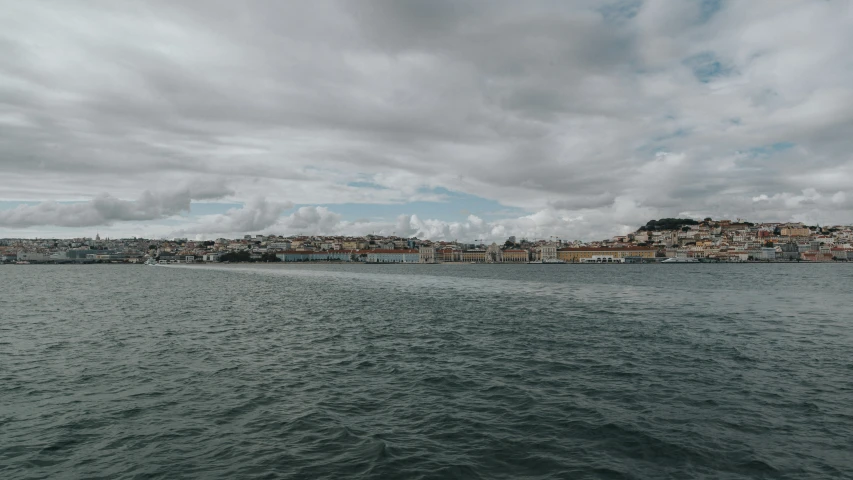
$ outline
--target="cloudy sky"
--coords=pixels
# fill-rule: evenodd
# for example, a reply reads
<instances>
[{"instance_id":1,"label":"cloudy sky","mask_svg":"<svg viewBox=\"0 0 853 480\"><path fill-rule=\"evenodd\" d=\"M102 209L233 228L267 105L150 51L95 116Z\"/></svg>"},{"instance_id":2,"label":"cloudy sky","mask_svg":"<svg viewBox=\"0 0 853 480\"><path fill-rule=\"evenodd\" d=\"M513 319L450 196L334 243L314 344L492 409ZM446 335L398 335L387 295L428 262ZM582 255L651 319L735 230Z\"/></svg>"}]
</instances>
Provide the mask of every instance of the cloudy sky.
<instances>
[{"instance_id":1,"label":"cloudy sky","mask_svg":"<svg viewBox=\"0 0 853 480\"><path fill-rule=\"evenodd\" d=\"M505 239L509 234L531 238L598 239L632 230L652 218L679 216L853 224L853 3L846 0L640 0L548 2L375 1L61 1L0 0L0 237L88 236L211 237L249 233L392 233L440 239Z\"/></svg>"}]
</instances>

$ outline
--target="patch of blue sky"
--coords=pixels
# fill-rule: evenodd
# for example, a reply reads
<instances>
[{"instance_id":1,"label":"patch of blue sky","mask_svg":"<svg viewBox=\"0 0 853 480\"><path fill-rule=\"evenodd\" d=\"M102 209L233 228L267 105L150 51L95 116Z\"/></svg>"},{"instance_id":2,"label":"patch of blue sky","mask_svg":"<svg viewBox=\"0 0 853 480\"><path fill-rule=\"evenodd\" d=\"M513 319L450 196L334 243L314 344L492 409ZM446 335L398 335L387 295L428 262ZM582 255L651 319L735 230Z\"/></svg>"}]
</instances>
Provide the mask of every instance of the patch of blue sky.
<instances>
[{"instance_id":1,"label":"patch of blue sky","mask_svg":"<svg viewBox=\"0 0 853 480\"><path fill-rule=\"evenodd\" d=\"M688 137L692 132L692 130L687 128L680 128L668 133L667 133L651 138L650 141L636 148L635 152L642 155L653 155L662 152L670 151L670 147L667 142L671 140Z\"/></svg>"},{"instance_id":2,"label":"patch of blue sky","mask_svg":"<svg viewBox=\"0 0 853 480\"><path fill-rule=\"evenodd\" d=\"M596 9L602 16L606 23L615 24L620 24L631 20L638 14L643 5L643 0L619 0L602 5ZM688 0L699 3L699 10L698 23L706 23L723 8L724 0Z\"/></svg>"},{"instance_id":3,"label":"patch of blue sky","mask_svg":"<svg viewBox=\"0 0 853 480\"><path fill-rule=\"evenodd\" d=\"M42 202L34 201L0 201L0 210L12 209L17 207L21 205L36 205ZM71 201L67 203L72 203Z\"/></svg>"},{"instance_id":4,"label":"patch of blue sky","mask_svg":"<svg viewBox=\"0 0 853 480\"><path fill-rule=\"evenodd\" d=\"M678 138L682 138L687 136L691 134L691 129L683 128L679 128L666 134L653 138L653 141L658 142L662 142L673 139Z\"/></svg>"},{"instance_id":5,"label":"patch of blue sky","mask_svg":"<svg viewBox=\"0 0 853 480\"><path fill-rule=\"evenodd\" d=\"M796 144L789 142L778 142L773 144L751 148L747 150L742 152L749 154L753 156L767 156L784 151L788 150L794 147Z\"/></svg>"},{"instance_id":6,"label":"patch of blue sky","mask_svg":"<svg viewBox=\"0 0 853 480\"><path fill-rule=\"evenodd\" d=\"M597 9L607 23L618 24L623 23L634 18L639 11L642 5L642 0L621 0L614 2L605 4Z\"/></svg>"},{"instance_id":7,"label":"patch of blue sky","mask_svg":"<svg viewBox=\"0 0 853 480\"><path fill-rule=\"evenodd\" d=\"M384 186L368 181L355 181L353 182L349 182L345 185L352 187L363 188L369 188L379 190L387 190L388 188Z\"/></svg>"},{"instance_id":8,"label":"patch of blue sky","mask_svg":"<svg viewBox=\"0 0 853 480\"><path fill-rule=\"evenodd\" d=\"M672 149L668 145L661 143L654 142L642 145L634 150L637 154L645 158L652 157L661 152L668 152Z\"/></svg>"},{"instance_id":9,"label":"patch of blue sky","mask_svg":"<svg viewBox=\"0 0 853 480\"><path fill-rule=\"evenodd\" d=\"M732 74L734 69L730 66L726 65L717 56L714 52L703 52L687 58L682 63L692 70L695 77L702 83L708 83L719 77L724 77Z\"/></svg>"},{"instance_id":10,"label":"patch of blue sky","mask_svg":"<svg viewBox=\"0 0 853 480\"><path fill-rule=\"evenodd\" d=\"M700 23L704 23L710 20L716 13L720 11L723 5L723 0L700 0L700 15L699 19Z\"/></svg>"}]
</instances>

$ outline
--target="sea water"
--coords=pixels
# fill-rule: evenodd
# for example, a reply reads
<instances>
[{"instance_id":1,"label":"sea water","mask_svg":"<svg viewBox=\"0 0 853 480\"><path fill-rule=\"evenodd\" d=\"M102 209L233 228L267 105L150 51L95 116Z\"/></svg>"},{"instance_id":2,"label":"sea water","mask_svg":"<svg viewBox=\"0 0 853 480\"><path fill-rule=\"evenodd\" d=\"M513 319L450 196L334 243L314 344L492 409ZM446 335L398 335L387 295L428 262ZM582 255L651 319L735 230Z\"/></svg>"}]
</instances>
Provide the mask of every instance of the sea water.
<instances>
[{"instance_id":1,"label":"sea water","mask_svg":"<svg viewBox=\"0 0 853 480\"><path fill-rule=\"evenodd\" d=\"M168 267L126 266L0 266L0 479L69 478L311 478L489 479L612 478L840 478L853 474L853 265L294 265L272 264Z\"/></svg>"}]
</instances>

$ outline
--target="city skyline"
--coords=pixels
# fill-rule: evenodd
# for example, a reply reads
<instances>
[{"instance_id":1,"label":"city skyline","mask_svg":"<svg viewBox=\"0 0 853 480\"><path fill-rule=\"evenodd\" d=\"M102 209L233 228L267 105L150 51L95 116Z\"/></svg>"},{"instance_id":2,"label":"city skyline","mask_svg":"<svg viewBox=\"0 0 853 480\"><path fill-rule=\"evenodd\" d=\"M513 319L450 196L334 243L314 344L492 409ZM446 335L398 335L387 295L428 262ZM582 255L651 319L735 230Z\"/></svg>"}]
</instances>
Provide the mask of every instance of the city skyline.
<instances>
[{"instance_id":1,"label":"city skyline","mask_svg":"<svg viewBox=\"0 0 853 480\"><path fill-rule=\"evenodd\" d=\"M246 233L361 235L376 232L441 240L519 237L594 240L631 232L644 219L667 217L726 218L830 224L853 223L853 139L847 134L853 119L853 66L843 60L853 39L853 11L846 2L584 1L569 4L498 2L320 2L305 4L152 1L141 4L69 1L58 4L8 2L0 22L0 176L0 237L71 237L81 235L210 238Z\"/></svg>"},{"instance_id":2,"label":"city skyline","mask_svg":"<svg viewBox=\"0 0 853 480\"><path fill-rule=\"evenodd\" d=\"M185 238L163 239L133 238L129 239L89 238L63 239L0 239L0 263L28 264L33 263L114 263L154 265L192 263L292 262L423 263L611 263L764 262L847 262L853 258L853 226L818 227L795 223L753 223L745 220L666 218L650 221L630 234L592 242L568 241L559 238L531 239L511 237L500 243L482 239L442 241L394 236L288 236L247 234L240 238L218 238L214 241L198 241Z\"/></svg>"}]
</instances>

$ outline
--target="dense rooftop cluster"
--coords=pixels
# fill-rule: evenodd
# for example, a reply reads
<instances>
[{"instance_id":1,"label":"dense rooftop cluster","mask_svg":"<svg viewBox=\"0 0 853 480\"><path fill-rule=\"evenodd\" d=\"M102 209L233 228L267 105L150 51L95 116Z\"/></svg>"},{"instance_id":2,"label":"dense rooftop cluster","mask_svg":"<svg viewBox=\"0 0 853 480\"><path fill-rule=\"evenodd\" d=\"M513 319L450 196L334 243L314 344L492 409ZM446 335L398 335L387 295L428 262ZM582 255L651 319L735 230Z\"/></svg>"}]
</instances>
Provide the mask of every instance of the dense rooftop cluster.
<instances>
[{"instance_id":1,"label":"dense rooftop cluster","mask_svg":"<svg viewBox=\"0 0 853 480\"><path fill-rule=\"evenodd\" d=\"M115 239L87 238L61 239L0 239L0 263L82 263L105 262L123 263L248 262L347 261L377 263L440 263L444 262L509 263L550 260L572 262L585 261L591 258L619 258L643 261L656 261L663 258L691 258L706 261L843 261L853 259L853 226L808 226L801 223L752 223L740 220L702 220L670 218L650 221L633 233L595 242L568 242L555 237L533 240L511 237L501 244L495 243L421 240L417 238L370 235L362 237L334 236L304 236L246 235L241 238L195 241L184 238L165 240L134 238Z\"/></svg>"}]
</instances>

